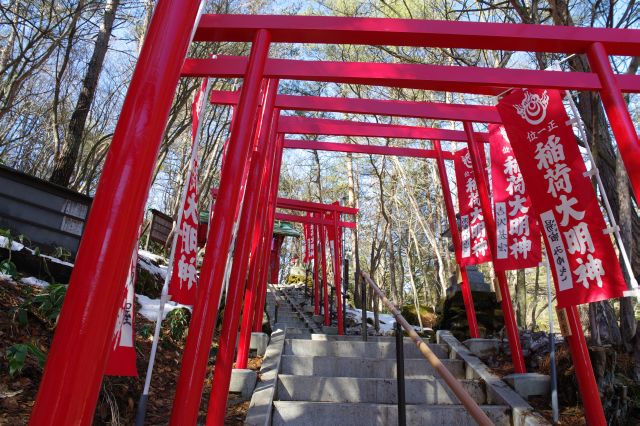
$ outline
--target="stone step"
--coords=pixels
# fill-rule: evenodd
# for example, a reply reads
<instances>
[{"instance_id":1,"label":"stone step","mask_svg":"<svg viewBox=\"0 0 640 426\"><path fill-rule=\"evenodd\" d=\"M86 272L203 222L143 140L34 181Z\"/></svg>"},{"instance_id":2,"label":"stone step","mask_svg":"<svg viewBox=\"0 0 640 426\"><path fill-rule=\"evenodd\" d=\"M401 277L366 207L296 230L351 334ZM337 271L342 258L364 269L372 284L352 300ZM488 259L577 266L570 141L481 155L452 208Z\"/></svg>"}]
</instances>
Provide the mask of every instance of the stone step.
<instances>
[{"instance_id":1,"label":"stone step","mask_svg":"<svg viewBox=\"0 0 640 426\"><path fill-rule=\"evenodd\" d=\"M277 391L278 399L285 401L301 401L351 403L383 403L390 404L397 403L397 381L393 379L367 378L298 376L279 374ZM405 383L406 404L461 404L443 381L434 379L407 379ZM478 404L484 404L486 400L485 388L481 382L476 380L461 380L462 385Z\"/></svg>"},{"instance_id":2,"label":"stone step","mask_svg":"<svg viewBox=\"0 0 640 426\"><path fill-rule=\"evenodd\" d=\"M303 329L309 331L310 331L309 327L303 322L279 322L274 324L274 328L286 329L290 328L299 329Z\"/></svg>"},{"instance_id":3,"label":"stone step","mask_svg":"<svg viewBox=\"0 0 640 426\"><path fill-rule=\"evenodd\" d=\"M396 349L395 342L374 342L352 341L322 341L312 340L308 342L296 341L286 341L283 354L287 355L316 356L357 357L392 359L396 359ZM405 359L418 358L425 360L423 356L417 347L413 342L404 342L404 355ZM432 344L428 344L429 348L440 358L448 358L448 350L446 345Z\"/></svg>"},{"instance_id":4,"label":"stone step","mask_svg":"<svg viewBox=\"0 0 640 426\"><path fill-rule=\"evenodd\" d=\"M279 312L277 316L278 320L285 319L301 319L301 316L297 314L283 314Z\"/></svg>"},{"instance_id":5,"label":"stone step","mask_svg":"<svg viewBox=\"0 0 640 426\"><path fill-rule=\"evenodd\" d=\"M363 341L361 335L331 335L321 334L312 334L312 340L319 341ZM367 342L395 342L395 336L367 336ZM409 337L406 336L402 338L406 342L413 342L413 340ZM429 343L429 342L425 340L425 343Z\"/></svg>"},{"instance_id":6,"label":"stone step","mask_svg":"<svg viewBox=\"0 0 640 426\"><path fill-rule=\"evenodd\" d=\"M312 425L317 426L356 425L393 425L398 424L397 415L397 406L388 404L366 404L284 401L275 401L272 419L272 425L303 426ZM469 426L477 424L461 405L406 405L407 425L440 425ZM494 424L501 426L511 425L508 406L482 406L482 407Z\"/></svg>"},{"instance_id":7,"label":"stone step","mask_svg":"<svg viewBox=\"0 0 640 426\"><path fill-rule=\"evenodd\" d=\"M281 355L281 374L314 376L333 377L378 378L396 378L396 359L357 358L352 357L305 356L293 355ZM405 359L405 378L432 378L437 374L426 359ZM457 378L465 378L465 366L462 360L443 359L442 363Z\"/></svg>"}]
</instances>

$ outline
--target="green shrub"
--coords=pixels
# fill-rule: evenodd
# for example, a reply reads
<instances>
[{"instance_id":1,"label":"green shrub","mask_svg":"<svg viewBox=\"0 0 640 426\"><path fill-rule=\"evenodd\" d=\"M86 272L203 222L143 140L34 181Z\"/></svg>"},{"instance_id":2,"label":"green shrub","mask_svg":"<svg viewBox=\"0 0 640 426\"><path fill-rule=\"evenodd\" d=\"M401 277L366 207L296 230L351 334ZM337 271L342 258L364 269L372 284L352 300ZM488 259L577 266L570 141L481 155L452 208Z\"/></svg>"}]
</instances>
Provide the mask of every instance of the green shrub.
<instances>
[{"instance_id":1,"label":"green shrub","mask_svg":"<svg viewBox=\"0 0 640 426\"><path fill-rule=\"evenodd\" d=\"M32 298L31 303L37 310L40 315L47 321L52 322L54 325L56 323L67 291L67 286L62 284L52 284L37 295Z\"/></svg>"},{"instance_id":2,"label":"green shrub","mask_svg":"<svg viewBox=\"0 0 640 426\"><path fill-rule=\"evenodd\" d=\"M25 365L28 356L33 357L38 363L41 369L43 368L46 360L46 354L33 344L29 343L30 344L17 344L13 345L7 349L6 357L9 365L9 373L11 377L21 373Z\"/></svg>"},{"instance_id":3,"label":"green shrub","mask_svg":"<svg viewBox=\"0 0 640 426\"><path fill-rule=\"evenodd\" d=\"M0 273L11 276L14 280L17 276L17 268L15 264L9 259L5 259L1 261L0 262Z\"/></svg>"},{"instance_id":4,"label":"green shrub","mask_svg":"<svg viewBox=\"0 0 640 426\"><path fill-rule=\"evenodd\" d=\"M142 338L146 340L150 339L153 335L154 331L153 327L148 324L144 324L139 330L139 334Z\"/></svg>"},{"instance_id":5,"label":"green shrub","mask_svg":"<svg viewBox=\"0 0 640 426\"><path fill-rule=\"evenodd\" d=\"M168 333L172 340L177 341L181 340L185 338L187 334L190 320L191 316L191 312L185 308L173 309L166 317L165 323L168 329Z\"/></svg>"},{"instance_id":6,"label":"green shrub","mask_svg":"<svg viewBox=\"0 0 640 426\"><path fill-rule=\"evenodd\" d=\"M63 247L57 246L52 254L52 256L59 259L63 261L67 261L71 260L72 256L72 253L67 249Z\"/></svg>"}]
</instances>

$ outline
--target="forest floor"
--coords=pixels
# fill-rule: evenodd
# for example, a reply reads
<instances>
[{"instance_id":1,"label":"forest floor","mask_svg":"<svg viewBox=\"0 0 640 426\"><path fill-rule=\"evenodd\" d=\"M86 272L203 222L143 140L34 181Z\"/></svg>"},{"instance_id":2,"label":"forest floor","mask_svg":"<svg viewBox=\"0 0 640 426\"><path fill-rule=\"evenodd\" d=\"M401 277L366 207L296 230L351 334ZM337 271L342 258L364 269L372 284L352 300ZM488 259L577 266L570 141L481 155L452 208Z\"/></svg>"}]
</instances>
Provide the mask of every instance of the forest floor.
<instances>
[{"instance_id":1,"label":"forest floor","mask_svg":"<svg viewBox=\"0 0 640 426\"><path fill-rule=\"evenodd\" d=\"M9 375L8 349L15 344L33 344L46 354L53 336L54 324L44 318L34 309L26 309L27 322L18 320L18 313L25 303L44 290L0 277L0 425L27 425L43 371L35 357L27 355L21 372ZM155 324L137 313L135 317L137 363L138 377L104 377L94 419L94 425L133 425L138 399L142 391L152 340L151 332ZM165 320L156 358L149 398L146 420L147 424L162 425L168 423L179 372L180 362L186 333L176 329L177 325ZM237 395L229 395L225 425L242 425L250 402ZM204 422L211 389L211 369L204 388L199 420ZM249 362L249 369L260 370L262 358L252 358ZM209 364L213 364L218 345L214 338Z\"/></svg>"}]
</instances>

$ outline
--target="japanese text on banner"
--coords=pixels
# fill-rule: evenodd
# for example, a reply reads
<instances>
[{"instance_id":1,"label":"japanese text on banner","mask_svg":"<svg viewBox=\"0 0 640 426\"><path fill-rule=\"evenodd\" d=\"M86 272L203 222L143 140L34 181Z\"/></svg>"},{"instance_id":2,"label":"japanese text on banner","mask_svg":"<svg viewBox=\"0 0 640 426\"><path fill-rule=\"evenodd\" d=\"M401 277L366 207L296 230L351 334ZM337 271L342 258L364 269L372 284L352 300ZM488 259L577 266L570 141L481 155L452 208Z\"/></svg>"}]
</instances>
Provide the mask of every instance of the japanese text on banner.
<instances>
[{"instance_id":1,"label":"japanese text on banner","mask_svg":"<svg viewBox=\"0 0 640 426\"><path fill-rule=\"evenodd\" d=\"M107 366L104 374L111 376L138 376L136 364L136 353L134 343L134 298L135 292L134 287L136 275L137 257L137 243L132 256L129 271L125 285L124 299L118 314L114 331L112 346L108 358Z\"/></svg>"},{"instance_id":2,"label":"japanese text on banner","mask_svg":"<svg viewBox=\"0 0 640 426\"><path fill-rule=\"evenodd\" d=\"M176 247L169 289L169 293L175 302L187 305L195 305L197 285L197 253L198 249L197 238L198 225L199 221L197 190L197 158L194 159L189 177L187 194L182 211L182 218L178 222L179 224Z\"/></svg>"},{"instance_id":3,"label":"japanese text on banner","mask_svg":"<svg viewBox=\"0 0 640 426\"><path fill-rule=\"evenodd\" d=\"M497 106L516 158L518 162L542 230L556 285L558 306L563 307L612 298L622 297L626 287L610 236L604 233L606 225L591 182L586 173L586 168L562 100L561 91L540 89L532 90L518 88L502 99Z\"/></svg>"},{"instance_id":4,"label":"japanese text on banner","mask_svg":"<svg viewBox=\"0 0 640 426\"><path fill-rule=\"evenodd\" d=\"M541 260L541 238L538 223L531 209L531 201L527 193L521 171L503 127L495 124L490 124L489 131L492 187L496 228L496 246L494 264L495 270L514 270L537 266Z\"/></svg>"},{"instance_id":5,"label":"japanese text on banner","mask_svg":"<svg viewBox=\"0 0 640 426\"><path fill-rule=\"evenodd\" d=\"M458 198L460 219L461 237L461 266L466 266L484 263L491 261L491 253L489 249L485 222L483 217L477 185L473 170L469 153L467 148L457 151L454 155L454 162L458 192Z\"/></svg>"}]
</instances>

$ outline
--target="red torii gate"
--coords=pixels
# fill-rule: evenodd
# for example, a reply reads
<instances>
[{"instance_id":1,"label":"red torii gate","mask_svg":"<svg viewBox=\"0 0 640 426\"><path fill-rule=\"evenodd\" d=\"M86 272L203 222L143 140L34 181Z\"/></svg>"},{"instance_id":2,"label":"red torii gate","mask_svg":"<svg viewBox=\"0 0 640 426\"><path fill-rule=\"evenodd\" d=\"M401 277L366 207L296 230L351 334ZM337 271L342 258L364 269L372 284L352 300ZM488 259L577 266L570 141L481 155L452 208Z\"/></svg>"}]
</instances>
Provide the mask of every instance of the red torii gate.
<instances>
[{"instance_id":1,"label":"red torii gate","mask_svg":"<svg viewBox=\"0 0 640 426\"><path fill-rule=\"evenodd\" d=\"M552 26L355 18L276 16L202 16L195 35L195 41L253 41L249 59L190 60L185 63L184 76L198 76L228 68L227 75L244 78L220 185L220 200L212 217L217 231L210 240L213 246L203 267L209 279L198 290L198 304L195 308L191 323L206 325L202 331L189 335L184 360L199 357L192 371L182 370L177 396L187 396L174 405L172 424L193 424L198 411L204 374L211 331L212 314L202 309L212 303L222 276L241 188L246 176L242 172L250 158L253 120L256 116L261 78L270 77L343 82L491 94L497 94L507 87L540 87L599 91L636 195L640 194L640 144L621 92L640 92L640 77L615 75L608 61L608 55L636 55L640 45L639 32L632 30L556 27ZM199 1L186 3L175 0L159 0L150 23L112 141L78 255L31 419L32 424L74 423L89 424L93 416L122 289L127 272L128 259L133 249L163 132L191 37L190 30L196 22ZM302 70L302 63L266 61L270 42L339 43L586 53L594 73L564 73L560 72L382 64L306 63L315 69ZM588 423L604 425L605 421L595 384L586 370L591 368L585 345L569 336ZM570 329L575 337L579 326L577 308L567 308ZM282 150L282 138L272 138L273 153ZM280 167L276 164L267 175L272 183ZM242 215L255 216L255 210L244 207ZM253 195L244 201L254 203Z\"/></svg>"},{"instance_id":2,"label":"red torii gate","mask_svg":"<svg viewBox=\"0 0 640 426\"><path fill-rule=\"evenodd\" d=\"M469 122L465 122L466 133L447 130L398 125L314 119L296 117L294 121L287 117L281 117L277 130L282 133L289 132L303 134L347 136L387 137L417 139L454 140L468 142L474 166L474 172L480 196L483 213L487 221L487 233L489 237L490 246L494 248L495 226L491 224L492 214L484 168L479 150L473 152L477 136L485 137L487 135L474 133ZM508 282L504 271L495 271L502 295L501 301L515 372L522 373L526 372L519 340L519 336L509 292ZM471 337L479 337L474 307L465 267L460 267L463 283L462 287ZM445 206L456 254L456 260L460 265L459 248L459 239L455 215L449 192L444 192ZM423 151L424 158L437 158L443 189L448 189L448 181L443 156L438 156L442 151L438 142L436 149ZM322 149L323 142L309 143L301 142L295 146L301 149ZM393 155L393 148L387 147L387 155ZM424 150L412 149L418 152Z\"/></svg>"},{"instance_id":3,"label":"red torii gate","mask_svg":"<svg viewBox=\"0 0 640 426\"><path fill-rule=\"evenodd\" d=\"M288 133L323 135L352 136L388 137L419 139L445 138L451 140L465 141L469 138L470 148L484 215L487 217L490 246L494 247L495 235L495 225L491 225L492 215L483 168L479 151L474 148L476 134L468 122L464 122L466 133L446 130L407 126L370 123L361 123L337 120L315 119L295 117L279 117L277 132L281 134ZM502 295L501 302L510 344L515 371L519 373L525 373L524 361L519 340L519 336L511 302L506 274L504 271L495 271ZM478 332L473 303L466 270L460 267L463 283L462 287L471 337L478 337ZM445 192L444 196L447 209L447 214L453 239L458 262L460 262L459 251L459 237L449 192ZM438 143L438 150L432 151L413 149L428 158L438 158L437 153L441 151ZM441 167L438 162L444 189L448 189L448 181L443 162ZM309 149L302 142L300 147ZM325 309L325 325L328 322ZM325 292L325 305L328 297ZM320 141L317 146L325 144ZM385 147L390 151L394 148ZM486 137L486 133L479 136ZM214 386L216 381L214 376Z\"/></svg>"},{"instance_id":4,"label":"red torii gate","mask_svg":"<svg viewBox=\"0 0 640 426\"><path fill-rule=\"evenodd\" d=\"M243 312L249 312L249 315L244 315L242 320L240 337L236 359L236 368L246 368L251 331L261 331L261 314L264 309L266 290L266 280L263 274L258 273L257 281L248 283L245 293ZM321 213L342 214L354 215L358 213L358 209L334 204L326 204L278 197L276 201L276 208L308 212L316 214ZM316 233L318 229L322 229L330 227L334 228L334 234L340 228L356 228L355 222L351 222L339 220L332 220L314 216L303 216L276 212L274 219L313 225ZM326 259L323 252L321 260L324 273L323 286L323 293L325 297L325 326L330 319L327 303L328 299L326 275ZM317 316L319 312L318 269L318 263L314 262L314 311ZM269 250L270 244L257 247L255 253L251 252L253 257L262 253L264 257ZM341 258L340 253L335 253L333 261L334 268L340 269ZM339 333L343 334L342 316L338 314ZM218 196L218 189L213 189L211 192L213 200ZM256 314L252 321L252 313ZM228 301L233 304L236 301Z\"/></svg>"}]
</instances>

